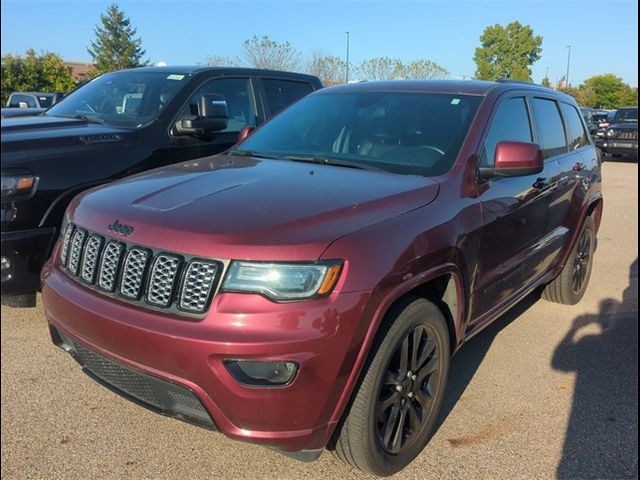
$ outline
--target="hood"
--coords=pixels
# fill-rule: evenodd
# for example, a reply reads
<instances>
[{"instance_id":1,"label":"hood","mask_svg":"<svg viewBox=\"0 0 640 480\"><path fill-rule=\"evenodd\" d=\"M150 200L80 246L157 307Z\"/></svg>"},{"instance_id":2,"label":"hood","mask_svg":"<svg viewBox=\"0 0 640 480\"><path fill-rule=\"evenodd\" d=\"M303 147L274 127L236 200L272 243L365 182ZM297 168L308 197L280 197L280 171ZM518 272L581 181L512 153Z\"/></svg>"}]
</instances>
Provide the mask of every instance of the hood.
<instances>
[{"instance_id":1,"label":"hood","mask_svg":"<svg viewBox=\"0 0 640 480\"><path fill-rule=\"evenodd\" d=\"M622 130L629 131L638 130L638 123L636 122L621 122L617 123L611 122L608 127L610 129Z\"/></svg>"},{"instance_id":2,"label":"hood","mask_svg":"<svg viewBox=\"0 0 640 480\"><path fill-rule=\"evenodd\" d=\"M15 117L34 116L40 115L42 113L47 110L44 108L2 108L0 112L0 116L3 118Z\"/></svg>"},{"instance_id":3,"label":"hood","mask_svg":"<svg viewBox=\"0 0 640 480\"><path fill-rule=\"evenodd\" d=\"M224 259L309 260L318 258L329 244L337 238L429 203L435 199L439 184L425 177L391 174L325 165L314 165L283 160L272 160L219 155L158 169L91 190L76 198L69 207L67 219L90 229L112 237L128 233L126 241L171 251ZM116 222L125 226L117 234L107 228Z\"/></svg>"},{"instance_id":4,"label":"hood","mask_svg":"<svg viewBox=\"0 0 640 480\"><path fill-rule=\"evenodd\" d=\"M3 165L10 165L21 164L26 159L35 159L44 156L51 156L52 152L62 153L66 149L70 150L108 143L126 143L134 139L136 134L135 130L115 127L93 123L80 119L41 115L34 116L3 118L1 125L1 137L3 157Z\"/></svg>"}]
</instances>

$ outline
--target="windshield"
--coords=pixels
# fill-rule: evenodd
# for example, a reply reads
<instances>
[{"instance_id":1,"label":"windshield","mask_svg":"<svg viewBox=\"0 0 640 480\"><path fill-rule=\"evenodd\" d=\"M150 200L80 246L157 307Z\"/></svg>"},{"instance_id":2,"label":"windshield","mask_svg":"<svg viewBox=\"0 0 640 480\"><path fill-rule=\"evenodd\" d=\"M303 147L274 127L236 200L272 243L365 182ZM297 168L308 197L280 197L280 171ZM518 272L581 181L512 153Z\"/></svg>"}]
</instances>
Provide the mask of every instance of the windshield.
<instances>
[{"instance_id":1,"label":"windshield","mask_svg":"<svg viewBox=\"0 0 640 480\"><path fill-rule=\"evenodd\" d=\"M616 113L614 118L614 122L619 123L627 122L631 122L638 123L638 108L629 108L627 109L619 109Z\"/></svg>"},{"instance_id":2,"label":"windshield","mask_svg":"<svg viewBox=\"0 0 640 480\"><path fill-rule=\"evenodd\" d=\"M435 176L444 174L452 167L482 97L450 94L390 92L325 93L307 96L275 117L245 140L239 148L264 155L301 160L306 157L344 166L362 165L395 173Z\"/></svg>"},{"instance_id":3,"label":"windshield","mask_svg":"<svg viewBox=\"0 0 640 480\"><path fill-rule=\"evenodd\" d=\"M128 70L102 75L70 94L47 111L45 115L76 117L81 117L98 122L128 127L139 127L146 124L155 119L167 103L187 79L185 74L173 74L169 71L165 72L138 72L134 70Z\"/></svg>"}]
</instances>

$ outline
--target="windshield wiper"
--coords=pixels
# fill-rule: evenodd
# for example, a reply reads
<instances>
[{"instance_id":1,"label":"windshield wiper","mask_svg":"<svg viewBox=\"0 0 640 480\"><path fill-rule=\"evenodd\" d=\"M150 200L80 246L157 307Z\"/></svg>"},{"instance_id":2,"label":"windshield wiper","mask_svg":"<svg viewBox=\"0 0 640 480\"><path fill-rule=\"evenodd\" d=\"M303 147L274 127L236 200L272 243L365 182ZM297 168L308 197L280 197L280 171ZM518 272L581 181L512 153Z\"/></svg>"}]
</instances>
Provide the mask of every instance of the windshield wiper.
<instances>
[{"instance_id":1,"label":"windshield wiper","mask_svg":"<svg viewBox=\"0 0 640 480\"><path fill-rule=\"evenodd\" d=\"M331 157L321 156L304 156L292 155L283 157L292 161L309 163L327 165L339 166L358 169L382 172L382 169L358 162L349 161Z\"/></svg>"},{"instance_id":2,"label":"windshield wiper","mask_svg":"<svg viewBox=\"0 0 640 480\"><path fill-rule=\"evenodd\" d=\"M231 156L243 156L260 158L271 159L280 159L282 158L272 154L263 153L258 151L252 150L234 149L227 152L226 155Z\"/></svg>"},{"instance_id":3,"label":"windshield wiper","mask_svg":"<svg viewBox=\"0 0 640 480\"><path fill-rule=\"evenodd\" d=\"M95 117L89 117L83 114L71 114L67 115L61 114L57 114L59 115L51 115L49 116L54 116L66 118L72 118L86 121L90 123L103 124L105 123L105 120Z\"/></svg>"}]
</instances>

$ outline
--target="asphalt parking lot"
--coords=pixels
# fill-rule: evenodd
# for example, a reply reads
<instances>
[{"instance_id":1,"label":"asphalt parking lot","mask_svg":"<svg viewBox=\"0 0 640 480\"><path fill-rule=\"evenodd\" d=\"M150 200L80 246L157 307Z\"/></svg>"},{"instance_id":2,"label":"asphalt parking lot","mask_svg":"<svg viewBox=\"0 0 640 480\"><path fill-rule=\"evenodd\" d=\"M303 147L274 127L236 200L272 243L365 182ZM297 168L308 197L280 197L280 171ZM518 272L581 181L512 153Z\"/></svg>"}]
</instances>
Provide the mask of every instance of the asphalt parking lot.
<instances>
[{"instance_id":1,"label":"asphalt parking lot","mask_svg":"<svg viewBox=\"0 0 640 480\"><path fill-rule=\"evenodd\" d=\"M425 451L398 478L468 479L590 478L607 479L638 478L638 159L604 163L605 212L590 286L582 303L573 307L551 304L532 296L463 347L453 361L449 386L438 430ZM347 468L326 451L317 462L305 464L291 460L265 448L231 441L218 434L149 412L121 398L85 376L69 356L51 345L41 304L37 309L1 309L1 439L2 479L62 479L137 478L143 479L364 478L359 472Z\"/></svg>"}]
</instances>

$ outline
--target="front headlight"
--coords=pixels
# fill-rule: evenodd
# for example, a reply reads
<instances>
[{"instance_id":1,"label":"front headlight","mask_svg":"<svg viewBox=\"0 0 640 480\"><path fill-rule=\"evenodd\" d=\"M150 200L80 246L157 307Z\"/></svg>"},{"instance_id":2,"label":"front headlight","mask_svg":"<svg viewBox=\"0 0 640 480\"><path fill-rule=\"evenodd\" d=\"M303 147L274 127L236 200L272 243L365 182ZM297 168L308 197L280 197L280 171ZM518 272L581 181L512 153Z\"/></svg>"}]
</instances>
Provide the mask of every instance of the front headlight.
<instances>
[{"instance_id":1,"label":"front headlight","mask_svg":"<svg viewBox=\"0 0 640 480\"><path fill-rule=\"evenodd\" d=\"M2 175L1 180L1 194L2 202L9 202L19 200L24 200L30 198L35 191L37 183L37 177L27 174L22 174L20 175Z\"/></svg>"},{"instance_id":2,"label":"front headlight","mask_svg":"<svg viewBox=\"0 0 640 480\"><path fill-rule=\"evenodd\" d=\"M615 130L611 129L610 129L608 130L607 131L607 136L610 137L615 137L615 136L617 132Z\"/></svg>"},{"instance_id":3,"label":"front headlight","mask_svg":"<svg viewBox=\"0 0 640 480\"><path fill-rule=\"evenodd\" d=\"M342 265L342 261L330 261L304 264L288 263L268 263L233 261L230 266L222 286L222 290L229 291L262 294L276 301L283 301L309 299L325 295L331 292L338 278Z\"/></svg>"}]
</instances>

